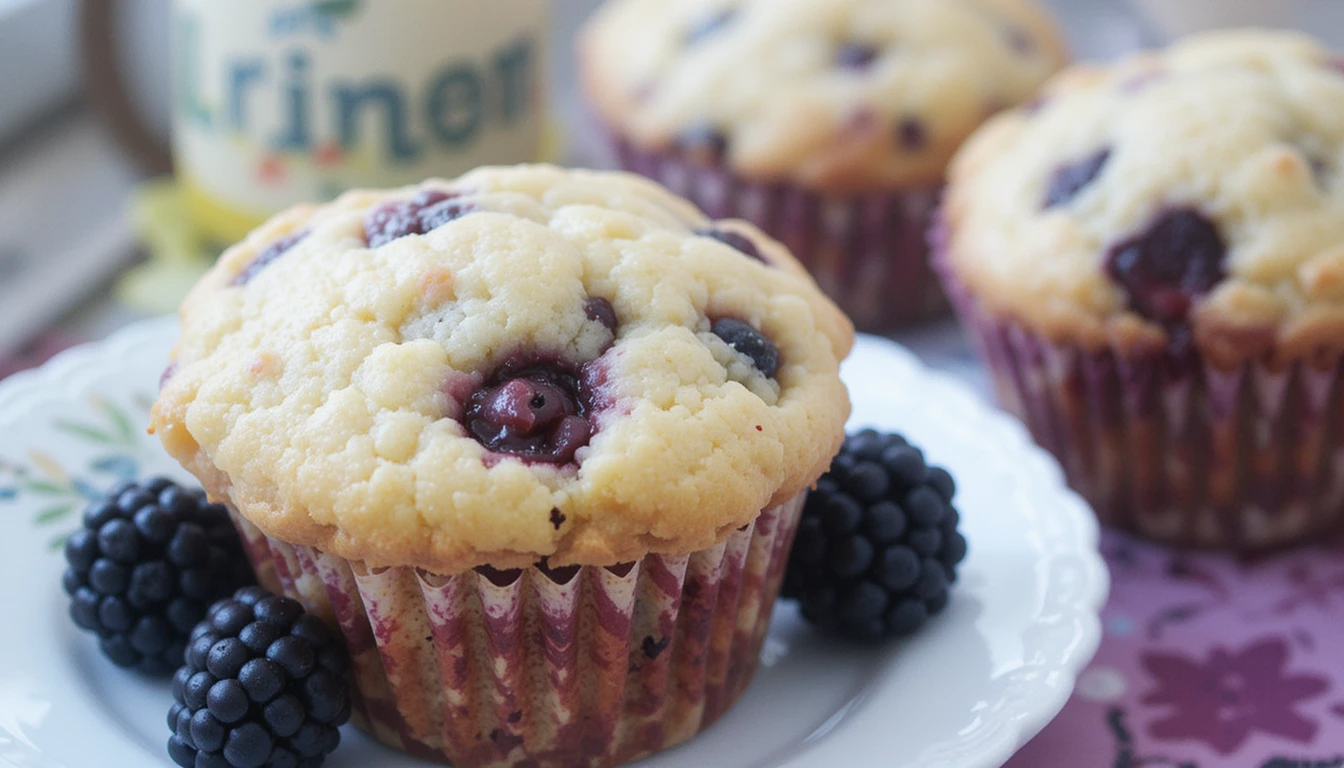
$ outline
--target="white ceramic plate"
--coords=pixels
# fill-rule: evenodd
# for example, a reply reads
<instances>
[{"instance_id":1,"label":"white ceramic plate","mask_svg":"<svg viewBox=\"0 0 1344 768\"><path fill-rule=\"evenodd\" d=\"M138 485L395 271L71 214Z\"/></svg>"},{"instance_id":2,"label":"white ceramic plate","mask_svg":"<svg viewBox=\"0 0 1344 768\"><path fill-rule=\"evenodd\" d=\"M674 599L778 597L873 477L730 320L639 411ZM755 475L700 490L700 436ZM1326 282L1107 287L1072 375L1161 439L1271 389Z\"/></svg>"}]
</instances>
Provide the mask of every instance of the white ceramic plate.
<instances>
[{"instance_id":1,"label":"white ceramic plate","mask_svg":"<svg viewBox=\"0 0 1344 768\"><path fill-rule=\"evenodd\" d=\"M1097 528L1086 505L1064 487L1059 469L1010 418L995 412L960 383L922 367L911 354L891 342L863 337L843 370L855 404L853 424L901 430L956 475L970 553L949 609L911 640L879 649L862 649L820 638L802 622L791 604L781 604L765 648L762 668L740 704L694 742L639 763L643 768L897 766L974 768L999 765L1059 712L1072 688L1076 672L1091 659L1099 639L1098 613L1109 583L1097 549ZM165 473L187 479L143 430L162 364L176 334L173 320L159 320L133 327L104 342L68 352L38 371L22 374L0 386L0 764L28 768L137 768L172 765L166 754L168 684L146 681L103 660L92 639L72 626L59 582L63 564L57 541L76 526L87 497L127 476ZM346 727L343 745L326 765L395 768L424 764L377 745Z\"/></svg>"}]
</instances>

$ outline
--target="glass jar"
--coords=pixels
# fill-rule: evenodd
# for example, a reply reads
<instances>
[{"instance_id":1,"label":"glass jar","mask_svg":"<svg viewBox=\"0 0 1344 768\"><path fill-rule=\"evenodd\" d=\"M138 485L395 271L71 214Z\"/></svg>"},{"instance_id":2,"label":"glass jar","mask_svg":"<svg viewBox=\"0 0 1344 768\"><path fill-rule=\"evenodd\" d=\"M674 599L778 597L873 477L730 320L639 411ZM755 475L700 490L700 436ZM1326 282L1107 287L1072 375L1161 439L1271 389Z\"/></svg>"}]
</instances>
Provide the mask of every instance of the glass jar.
<instances>
[{"instance_id":1,"label":"glass jar","mask_svg":"<svg viewBox=\"0 0 1344 768\"><path fill-rule=\"evenodd\" d=\"M196 227L211 240L231 243L271 214L298 202L328 199L351 187L404 185L432 176L451 177L478 165L535 161L542 154L548 0L175 0L173 26L173 152L175 169Z\"/></svg>"}]
</instances>

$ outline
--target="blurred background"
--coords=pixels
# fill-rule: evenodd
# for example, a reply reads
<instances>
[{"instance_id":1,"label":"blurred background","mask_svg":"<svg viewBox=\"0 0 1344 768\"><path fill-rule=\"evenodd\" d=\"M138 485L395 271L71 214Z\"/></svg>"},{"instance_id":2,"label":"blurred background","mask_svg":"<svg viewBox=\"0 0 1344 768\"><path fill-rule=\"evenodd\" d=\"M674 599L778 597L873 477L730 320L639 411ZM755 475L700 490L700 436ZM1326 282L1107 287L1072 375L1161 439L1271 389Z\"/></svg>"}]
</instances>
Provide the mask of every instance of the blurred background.
<instances>
[{"instance_id":1,"label":"blurred background","mask_svg":"<svg viewBox=\"0 0 1344 768\"><path fill-rule=\"evenodd\" d=\"M0 0L0 377L37 362L70 343L103 336L134 319L169 311L221 248L262 216L295 200L329 196L352 184L401 183L429 175L455 175L463 164L541 159L600 165L584 138L591 133L577 99L572 47L575 31L601 0L379 0L376 13L360 14L361 0ZM1344 0L1048 0L1068 29L1076 58L1103 59L1204 27L1252 24L1301 27L1344 49ZM453 24L425 24L413 14L386 12L393 5L418 3L452 13ZM247 127L260 120L280 127L270 146L249 145ZM381 166L367 146L377 136L404 160L395 170ZM416 113L402 102L438 109L439 122L425 127L402 124ZM339 125L338 135L323 139L311 125ZM277 95L249 101L250 89L274 90ZM430 136L418 144L408 139L419 131ZM313 94L330 92L334 106ZM383 47L356 44L379 39Z\"/></svg>"}]
</instances>

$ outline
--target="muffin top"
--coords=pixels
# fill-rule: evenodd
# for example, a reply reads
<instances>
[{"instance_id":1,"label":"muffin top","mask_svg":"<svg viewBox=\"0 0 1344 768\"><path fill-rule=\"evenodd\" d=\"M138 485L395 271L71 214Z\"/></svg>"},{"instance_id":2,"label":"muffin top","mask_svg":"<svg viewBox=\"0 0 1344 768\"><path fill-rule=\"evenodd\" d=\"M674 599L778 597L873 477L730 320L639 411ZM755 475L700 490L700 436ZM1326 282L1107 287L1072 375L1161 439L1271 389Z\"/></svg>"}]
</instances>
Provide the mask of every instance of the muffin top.
<instances>
[{"instance_id":1,"label":"muffin top","mask_svg":"<svg viewBox=\"0 0 1344 768\"><path fill-rule=\"evenodd\" d=\"M1311 39L1294 33L1244 30L1198 36L1161 53L1142 54L1106 68L1078 67L1053 80L1037 104L1000 116L973 139L954 162L946 204L946 265L984 304L1057 341L1137 351L1192 345L1222 368L1261 358L1274 364L1315 354L1331 359L1344 351L1344 64Z\"/></svg>"},{"instance_id":2,"label":"muffin top","mask_svg":"<svg viewBox=\"0 0 1344 768\"><path fill-rule=\"evenodd\" d=\"M823 473L842 440L850 403L837 371L853 340L852 327L782 246L744 222L712 222L686 202L635 176L526 167L480 169L460 178L396 190L350 192L329 205L300 207L279 215L224 254L181 305L182 331L151 420L168 451L201 479L213 498L226 500L267 534L377 566L415 566L446 575L479 565L517 567L533 563L611 565L655 552L684 553L711 546L767 508L796 496Z\"/></svg>"},{"instance_id":3,"label":"muffin top","mask_svg":"<svg viewBox=\"0 0 1344 768\"><path fill-rule=\"evenodd\" d=\"M735 172L754 179L782 180L831 193L858 192L941 183L948 159L967 136L991 114L1026 100L1067 58L1059 33L1045 11L1032 0L610 0L586 29L579 44L584 86L605 123L644 149L682 152L698 163L727 163Z\"/></svg>"}]
</instances>

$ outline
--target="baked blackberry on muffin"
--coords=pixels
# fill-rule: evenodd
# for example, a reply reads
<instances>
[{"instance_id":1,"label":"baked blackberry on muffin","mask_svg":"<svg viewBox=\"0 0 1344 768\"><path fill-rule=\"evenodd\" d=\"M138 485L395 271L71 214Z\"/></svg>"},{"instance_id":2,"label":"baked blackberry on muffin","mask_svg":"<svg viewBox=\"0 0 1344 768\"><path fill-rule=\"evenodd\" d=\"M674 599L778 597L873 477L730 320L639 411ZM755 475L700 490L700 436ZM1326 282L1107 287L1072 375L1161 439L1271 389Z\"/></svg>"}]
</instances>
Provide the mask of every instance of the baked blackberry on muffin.
<instances>
[{"instance_id":1,"label":"baked blackberry on muffin","mask_svg":"<svg viewBox=\"0 0 1344 768\"><path fill-rule=\"evenodd\" d=\"M1059 456L1073 484L1091 501L1105 521L1172 543L1252 550L1298 542L1338 526L1344 515L1344 435L1338 428L1344 323L1344 69L1321 44L1296 33L1233 31L1192 38L1164 52L1138 55L1111 66L1077 68L1052 81L1037 104L1000 117L983 130L953 163L938 263L965 324L984 350L1004 404L1025 418L1039 442Z\"/></svg>"},{"instance_id":2,"label":"baked blackberry on muffin","mask_svg":"<svg viewBox=\"0 0 1344 768\"><path fill-rule=\"evenodd\" d=\"M619 165L656 179L700 205L712 216L748 218L785 243L862 329L881 331L943 311L945 305L927 268L925 235L949 158L968 135L991 115L1026 100L1067 58L1057 28L1035 0L611 0L587 27L579 44L584 90L611 138Z\"/></svg>"},{"instance_id":3,"label":"baked blackberry on muffin","mask_svg":"<svg viewBox=\"0 0 1344 768\"><path fill-rule=\"evenodd\" d=\"M354 660L355 720L388 744L459 766L599 766L623 762L688 739L732 705L752 675L805 493L839 449L849 405L837 368L852 343L852 328L784 248L745 222L713 222L689 204L638 177L536 167L480 169L459 179L382 192L350 192L327 206L299 208L278 216L226 253L181 306L182 332L152 420L167 449L233 510L263 584L282 591L341 628Z\"/></svg>"}]
</instances>

